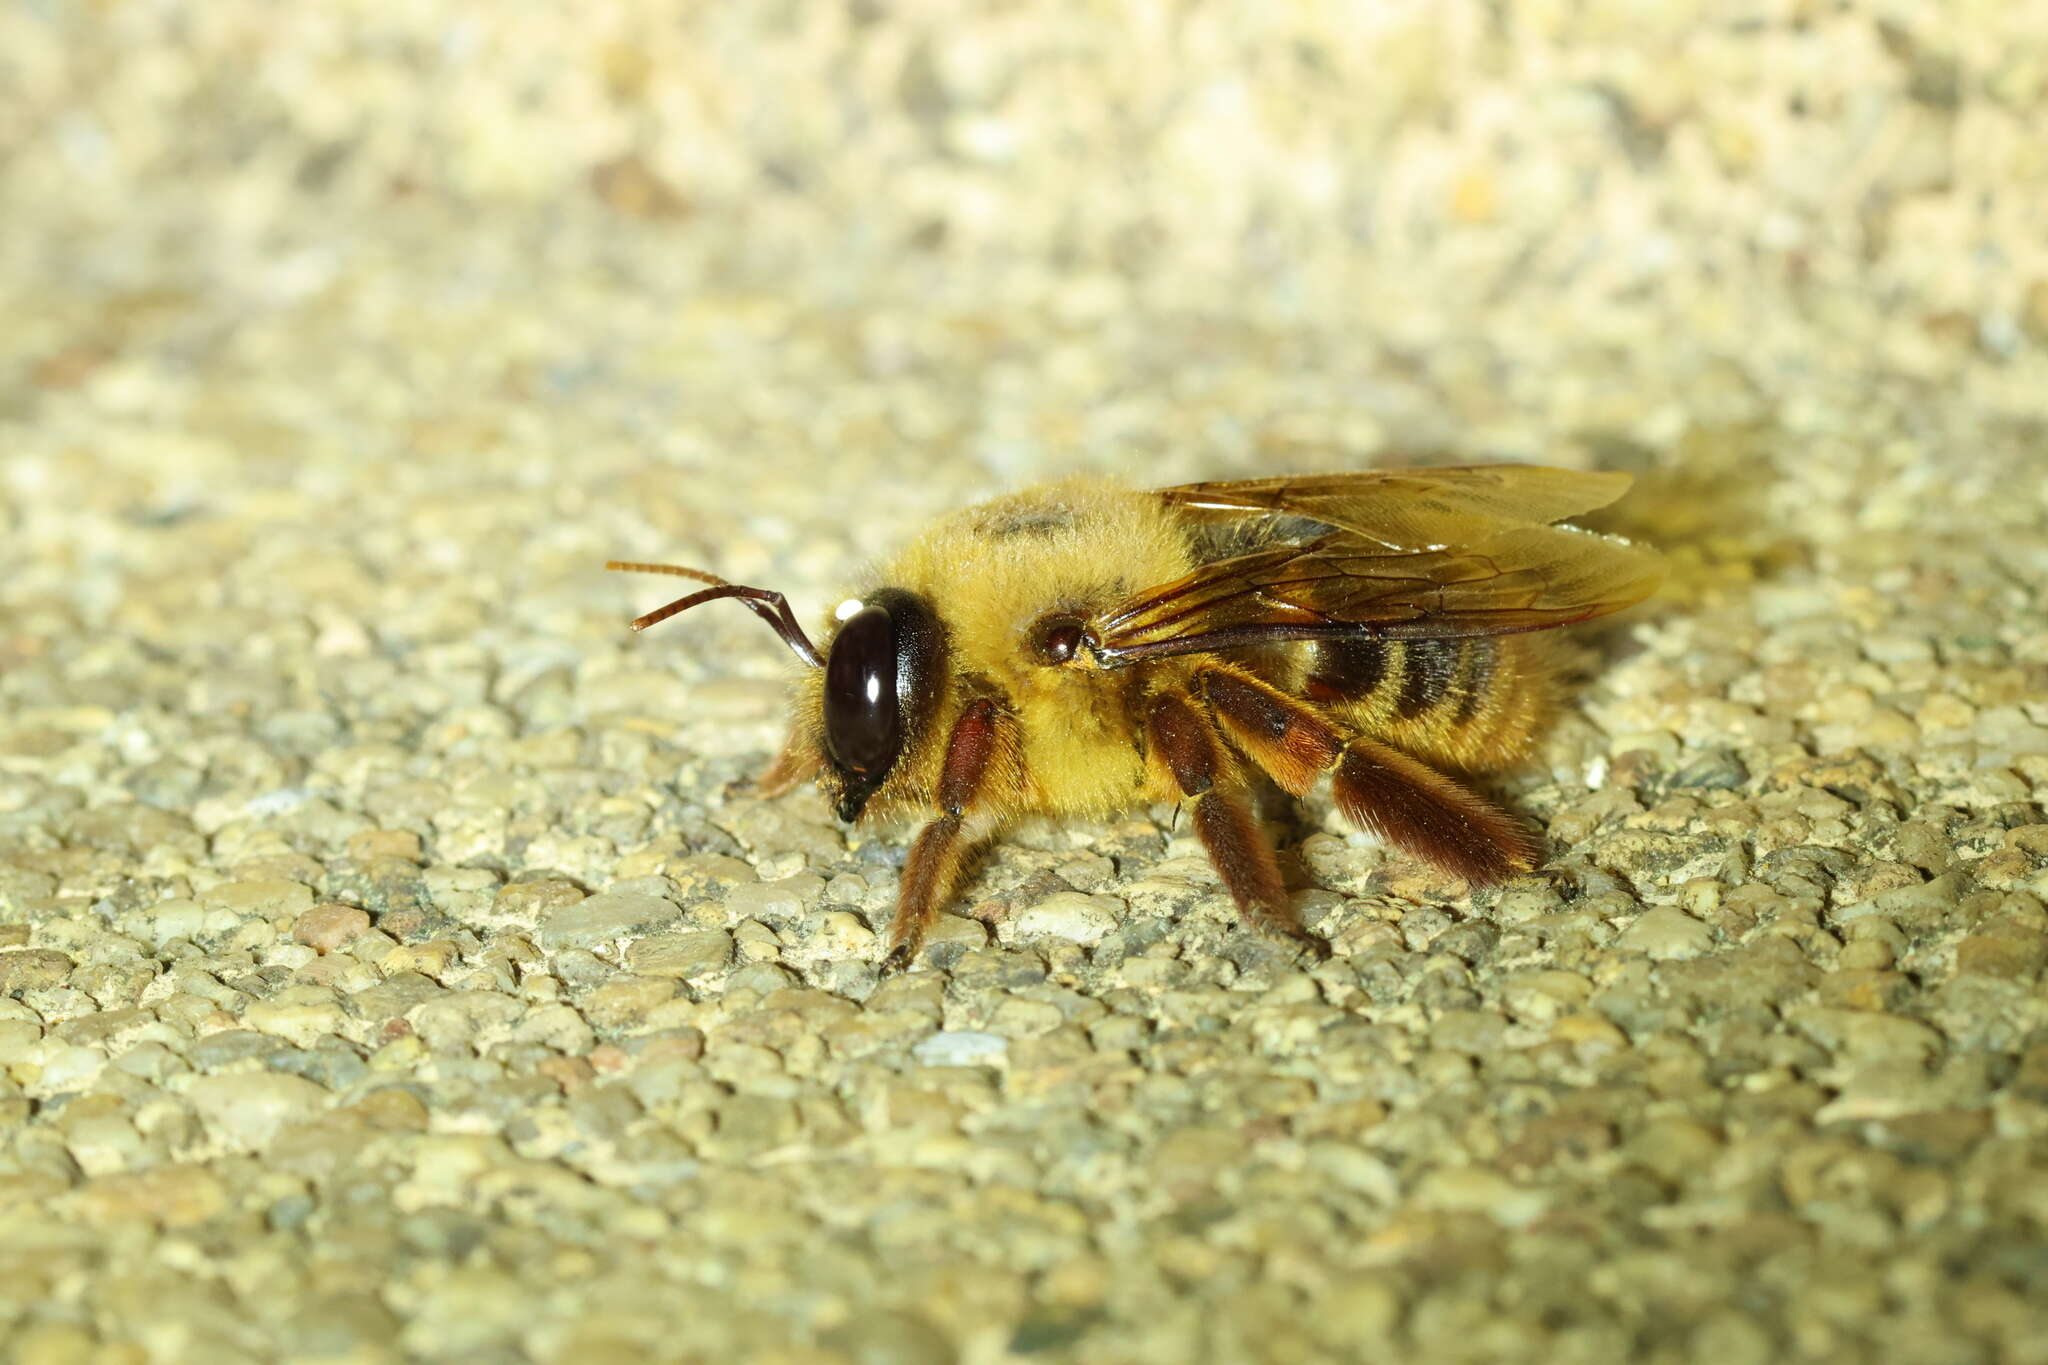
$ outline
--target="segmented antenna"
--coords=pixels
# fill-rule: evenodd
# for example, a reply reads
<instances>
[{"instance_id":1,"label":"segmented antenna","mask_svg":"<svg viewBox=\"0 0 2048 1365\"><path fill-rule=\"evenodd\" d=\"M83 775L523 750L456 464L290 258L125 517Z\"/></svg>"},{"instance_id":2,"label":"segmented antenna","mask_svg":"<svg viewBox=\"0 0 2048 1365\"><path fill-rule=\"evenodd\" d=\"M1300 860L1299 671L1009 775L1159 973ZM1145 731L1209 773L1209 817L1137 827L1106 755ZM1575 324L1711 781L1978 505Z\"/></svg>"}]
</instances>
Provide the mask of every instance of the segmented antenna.
<instances>
[{"instance_id":1,"label":"segmented antenna","mask_svg":"<svg viewBox=\"0 0 2048 1365\"><path fill-rule=\"evenodd\" d=\"M638 562L610 561L605 568L614 571L652 573L678 576L713 585L671 602L630 622L632 630L641 631L702 603L722 598L738 599L771 627L792 652L809 667L822 667L824 661L795 618L783 594L771 590L735 584L707 572L679 566Z\"/></svg>"}]
</instances>

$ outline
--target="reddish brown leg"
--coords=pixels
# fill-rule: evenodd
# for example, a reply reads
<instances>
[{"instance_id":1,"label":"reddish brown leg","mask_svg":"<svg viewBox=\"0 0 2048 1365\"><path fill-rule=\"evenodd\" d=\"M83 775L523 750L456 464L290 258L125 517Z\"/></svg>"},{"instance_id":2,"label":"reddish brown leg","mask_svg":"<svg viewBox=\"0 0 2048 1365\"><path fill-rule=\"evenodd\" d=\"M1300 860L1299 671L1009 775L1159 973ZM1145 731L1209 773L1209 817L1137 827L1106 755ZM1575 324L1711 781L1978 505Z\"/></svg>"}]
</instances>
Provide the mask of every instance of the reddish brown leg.
<instances>
[{"instance_id":1,"label":"reddish brown leg","mask_svg":"<svg viewBox=\"0 0 2048 1365\"><path fill-rule=\"evenodd\" d=\"M1290 940L1318 959L1328 957L1328 945L1301 925L1289 903L1271 844L1260 830L1241 787L1235 783L1234 766L1210 724L1187 697L1169 693L1155 701L1148 719L1148 738L1189 800L1194 828L1247 925Z\"/></svg>"},{"instance_id":2,"label":"reddish brown leg","mask_svg":"<svg viewBox=\"0 0 2048 1365\"><path fill-rule=\"evenodd\" d=\"M1537 864L1542 848L1534 833L1512 816L1416 759L1369 738L1348 737L1317 711L1261 681L1236 671L1213 667L1198 673L1196 684L1225 734L1289 793L1303 794L1321 772L1331 771L1333 794L1345 816L1404 850L1461 875L1474 886L1495 883Z\"/></svg>"},{"instance_id":3,"label":"reddish brown leg","mask_svg":"<svg viewBox=\"0 0 2048 1365\"><path fill-rule=\"evenodd\" d=\"M1344 749L1345 737L1318 712L1261 681L1237 672L1214 667L1198 671L1195 680L1196 691L1209 705L1222 732L1286 791L1298 797L1306 794L1318 777L1335 763Z\"/></svg>"},{"instance_id":4,"label":"reddish brown leg","mask_svg":"<svg viewBox=\"0 0 2048 1365\"><path fill-rule=\"evenodd\" d=\"M772 799L785 794L800 783L815 776L821 765L821 760L814 746L808 743L800 730L792 730L779 754L769 767L753 781L753 794L765 799Z\"/></svg>"},{"instance_id":5,"label":"reddish brown leg","mask_svg":"<svg viewBox=\"0 0 2048 1365\"><path fill-rule=\"evenodd\" d=\"M993 701L983 698L969 703L951 730L937 793L940 816L922 828L911 849L900 881L898 902L891 934L892 944L879 969L884 976L906 969L918 953L930 923L950 891L973 840L964 836L967 819L985 794L1000 751L1005 747L1004 719Z\"/></svg>"},{"instance_id":6,"label":"reddish brown leg","mask_svg":"<svg viewBox=\"0 0 2048 1365\"><path fill-rule=\"evenodd\" d=\"M1332 793L1344 815L1397 846L1464 877L1473 886L1491 885L1535 866L1543 850L1534 833L1515 818L1422 763L1386 745L1362 737L1351 740L1332 778Z\"/></svg>"}]
</instances>

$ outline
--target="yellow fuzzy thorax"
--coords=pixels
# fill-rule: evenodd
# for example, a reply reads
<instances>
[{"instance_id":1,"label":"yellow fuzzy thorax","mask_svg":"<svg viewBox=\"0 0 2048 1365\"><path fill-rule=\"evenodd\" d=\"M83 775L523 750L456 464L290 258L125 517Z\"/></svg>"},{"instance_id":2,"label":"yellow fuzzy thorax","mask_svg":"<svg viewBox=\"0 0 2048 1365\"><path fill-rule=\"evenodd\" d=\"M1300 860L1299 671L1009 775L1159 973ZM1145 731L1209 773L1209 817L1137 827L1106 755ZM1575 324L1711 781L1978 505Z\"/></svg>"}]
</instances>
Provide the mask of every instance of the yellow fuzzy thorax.
<instances>
[{"instance_id":1,"label":"yellow fuzzy thorax","mask_svg":"<svg viewBox=\"0 0 2048 1365\"><path fill-rule=\"evenodd\" d=\"M925 595L950 629L957 664L963 671L983 673L1006 687L1030 685L1050 672L1029 657L1024 638L1032 622L1048 612L1069 611L1085 617L1147 587L1176 579L1194 566L1185 537L1156 494L1136 491L1107 480L1076 478L999 498L959 511L936 522L879 573L879 582Z\"/></svg>"},{"instance_id":2,"label":"yellow fuzzy thorax","mask_svg":"<svg viewBox=\"0 0 2048 1365\"><path fill-rule=\"evenodd\" d=\"M1070 667L1048 667L1030 653L1029 632L1034 622L1050 613L1069 612L1085 618L1149 586L1173 580L1194 566L1184 530L1155 495L1099 478L1076 478L997 498L956 512L933 523L867 580L861 592L892 586L923 596L947 630L950 682L927 726L933 735L945 735L964 702L978 691L998 695L1019 717L1017 750L1002 759L1023 777L983 815L996 823L1025 814L1100 815L1166 797L1163 785L1133 742L1134 691L1180 669L1101 671L1080 658ZM872 804L876 818L908 813L930 801L945 746L929 742L907 745L903 760ZM815 671L799 682L798 725L822 747L821 679Z\"/></svg>"},{"instance_id":3,"label":"yellow fuzzy thorax","mask_svg":"<svg viewBox=\"0 0 2048 1365\"><path fill-rule=\"evenodd\" d=\"M1048 667L1031 654L1028 636L1033 623L1049 613L1069 612L1084 619L1145 588L1175 579L1194 566L1184 532L1156 496L1101 479L1075 478L963 509L936 522L879 573L879 581L926 596L947 628L954 666L967 688L991 684L1023 718L1021 763L1028 777L1025 805L1040 812L1063 815L1103 814L1148 798L1146 764L1132 742L1131 690L1141 682L1133 671L1106 673L1077 660L1072 667Z\"/></svg>"}]
</instances>

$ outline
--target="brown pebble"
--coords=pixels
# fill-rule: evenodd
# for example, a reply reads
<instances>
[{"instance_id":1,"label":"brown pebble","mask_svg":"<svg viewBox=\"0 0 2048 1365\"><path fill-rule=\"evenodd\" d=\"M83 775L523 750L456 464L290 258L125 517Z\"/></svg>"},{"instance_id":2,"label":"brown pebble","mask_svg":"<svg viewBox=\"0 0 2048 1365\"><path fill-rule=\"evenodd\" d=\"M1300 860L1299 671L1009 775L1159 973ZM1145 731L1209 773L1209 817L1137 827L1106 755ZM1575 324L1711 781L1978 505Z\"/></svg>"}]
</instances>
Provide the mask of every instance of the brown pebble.
<instances>
[{"instance_id":1,"label":"brown pebble","mask_svg":"<svg viewBox=\"0 0 2048 1365\"><path fill-rule=\"evenodd\" d=\"M0 952L0 995L49 988L61 984L73 969L73 960L63 953L48 949L16 949Z\"/></svg>"},{"instance_id":2,"label":"brown pebble","mask_svg":"<svg viewBox=\"0 0 2048 1365\"><path fill-rule=\"evenodd\" d=\"M417 1096L402 1087L393 1085L372 1091L347 1108L372 1128L384 1131L425 1131L428 1119L427 1109Z\"/></svg>"},{"instance_id":3,"label":"brown pebble","mask_svg":"<svg viewBox=\"0 0 2048 1365\"><path fill-rule=\"evenodd\" d=\"M132 1220L159 1224L167 1228L183 1228L204 1222L225 1208L229 1193L218 1177L201 1166L165 1165L144 1171L111 1173L94 1179L82 1187L76 1197L78 1211L87 1223L103 1226Z\"/></svg>"},{"instance_id":4,"label":"brown pebble","mask_svg":"<svg viewBox=\"0 0 2048 1365\"><path fill-rule=\"evenodd\" d=\"M539 1073L555 1081L565 1093L573 1093L589 1083L595 1075L591 1062L581 1057L548 1057L537 1063L536 1068Z\"/></svg>"},{"instance_id":5,"label":"brown pebble","mask_svg":"<svg viewBox=\"0 0 2048 1365\"><path fill-rule=\"evenodd\" d=\"M348 855L360 863L375 858L394 858L417 864L422 856L421 840L413 831L373 829L361 831L349 837L346 846Z\"/></svg>"},{"instance_id":6,"label":"brown pebble","mask_svg":"<svg viewBox=\"0 0 2048 1365\"><path fill-rule=\"evenodd\" d=\"M1819 992L1822 1003L1833 1007L1889 1013L1903 1004L1910 996L1912 983L1904 974L1894 971L1870 968L1850 968L1831 973L1821 980Z\"/></svg>"},{"instance_id":7,"label":"brown pebble","mask_svg":"<svg viewBox=\"0 0 2048 1365\"><path fill-rule=\"evenodd\" d=\"M694 1027L684 1026L648 1038L636 1053L642 1065L671 1060L695 1061L703 1055L705 1044L704 1035Z\"/></svg>"},{"instance_id":8,"label":"brown pebble","mask_svg":"<svg viewBox=\"0 0 2048 1365\"><path fill-rule=\"evenodd\" d=\"M293 924L292 936L295 941L324 953L335 951L369 929L371 921L369 915L362 909L337 903L322 903L300 914Z\"/></svg>"},{"instance_id":9,"label":"brown pebble","mask_svg":"<svg viewBox=\"0 0 2048 1365\"><path fill-rule=\"evenodd\" d=\"M2038 344L2048 344L2048 279L2037 279L2030 284L2024 294L2021 315L2021 325L2024 332Z\"/></svg>"},{"instance_id":10,"label":"brown pebble","mask_svg":"<svg viewBox=\"0 0 2048 1365\"><path fill-rule=\"evenodd\" d=\"M2048 966L2048 936L1996 931L1969 935L1961 940L1956 949L1956 970L1958 974L2020 979L2031 979Z\"/></svg>"}]
</instances>

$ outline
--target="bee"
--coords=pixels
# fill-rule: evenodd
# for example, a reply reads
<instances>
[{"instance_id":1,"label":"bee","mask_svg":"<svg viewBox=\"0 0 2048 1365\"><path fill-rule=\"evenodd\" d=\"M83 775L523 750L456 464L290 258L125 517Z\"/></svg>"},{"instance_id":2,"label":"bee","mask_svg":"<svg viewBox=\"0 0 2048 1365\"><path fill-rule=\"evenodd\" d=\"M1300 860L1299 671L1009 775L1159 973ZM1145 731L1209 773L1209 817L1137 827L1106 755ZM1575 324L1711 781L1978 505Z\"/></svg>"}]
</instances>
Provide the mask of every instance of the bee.
<instances>
[{"instance_id":1,"label":"bee","mask_svg":"<svg viewBox=\"0 0 2048 1365\"><path fill-rule=\"evenodd\" d=\"M712 600L735 598L765 620L803 664L788 743L757 785L771 796L813 777L844 822L927 815L903 866L884 973L908 967L973 850L1022 817L1098 818L1152 803L1180 804L1245 922L1321 958L1329 949L1292 911L1273 848L1254 815L1253 790L1262 777L1297 798L1327 777L1338 810L1385 841L1482 887L1535 868L1544 848L1532 830L1468 785L1520 761L1557 705L1556 666L1540 632L1618 611L1650 595L1662 575L1656 556L1629 542L1557 523L1616 501L1631 483L1627 475L1497 464L1200 483L1149 491L1082 477L996 498L937 520L834 612L821 649L806 635L782 594L680 566L611 562L611 569L680 575L709 585L633 621L638 631Z\"/></svg>"}]
</instances>

